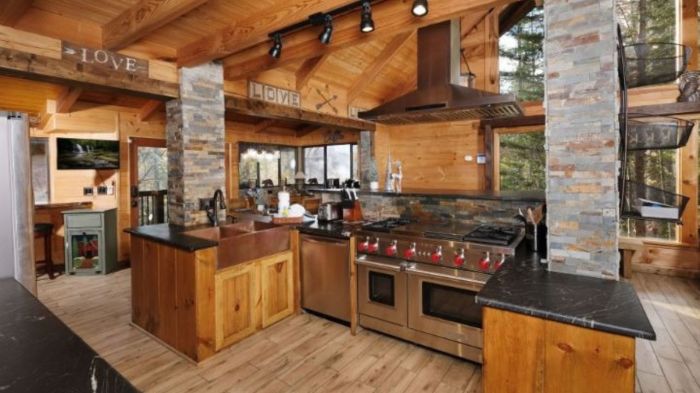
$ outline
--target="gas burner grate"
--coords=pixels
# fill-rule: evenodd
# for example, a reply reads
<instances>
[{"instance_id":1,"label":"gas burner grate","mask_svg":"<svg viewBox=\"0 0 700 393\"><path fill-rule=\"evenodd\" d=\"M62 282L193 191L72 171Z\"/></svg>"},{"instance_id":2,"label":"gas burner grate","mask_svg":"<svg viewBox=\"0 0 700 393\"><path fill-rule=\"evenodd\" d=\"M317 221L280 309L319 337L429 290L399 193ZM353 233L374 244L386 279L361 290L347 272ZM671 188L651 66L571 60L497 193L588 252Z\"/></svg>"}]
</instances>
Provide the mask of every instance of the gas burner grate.
<instances>
[{"instance_id":1,"label":"gas burner grate","mask_svg":"<svg viewBox=\"0 0 700 393\"><path fill-rule=\"evenodd\" d=\"M409 224L411 221L407 219L399 218L391 218L387 219L378 221L363 225L362 229L366 230L382 232L389 232L393 229L397 227Z\"/></svg>"},{"instance_id":2,"label":"gas burner grate","mask_svg":"<svg viewBox=\"0 0 700 393\"><path fill-rule=\"evenodd\" d=\"M490 244L506 246L510 244L518 235L519 231L516 227L481 225L464 237L463 240L470 242Z\"/></svg>"}]
</instances>

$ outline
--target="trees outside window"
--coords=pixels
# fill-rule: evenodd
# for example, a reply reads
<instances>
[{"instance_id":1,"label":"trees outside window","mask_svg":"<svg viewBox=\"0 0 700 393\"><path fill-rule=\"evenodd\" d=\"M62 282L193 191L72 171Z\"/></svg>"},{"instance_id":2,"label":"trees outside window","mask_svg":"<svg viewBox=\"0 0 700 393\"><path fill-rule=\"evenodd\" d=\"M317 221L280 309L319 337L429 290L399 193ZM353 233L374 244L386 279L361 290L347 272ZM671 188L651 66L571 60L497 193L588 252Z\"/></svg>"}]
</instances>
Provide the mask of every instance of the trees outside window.
<instances>
[{"instance_id":1,"label":"trees outside window","mask_svg":"<svg viewBox=\"0 0 700 393\"><path fill-rule=\"evenodd\" d=\"M520 101L541 101L544 96L544 56L543 51L544 29L544 13L542 7L535 7L509 31L504 34L499 41L500 58L499 62L500 72L500 92L513 92Z\"/></svg>"},{"instance_id":2,"label":"trees outside window","mask_svg":"<svg viewBox=\"0 0 700 393\"><path fill-rule=\"evenodd\" d=\"M351 178L358 179L357 145L353 144L342 144L340 145L331 145L307 147L304 148L304 172L307 181L314 178L318 180L319 184L324 183L326 179L338 179L342 182Z\"/></svg>"},{"instance_id":3,"label":"trees outside window","mask_svg":"<svg viewBox=\"0 0 700 393\"><path fill-rule=\"evenodd\" d=\"M499 142L499 153L500 161L498 166L500 181L500 189L506 191L545 190L545 175L546 155L544 147L545 140L544 131L507 134L500 134L498 138Z\"/></svg>"}]
</instances>

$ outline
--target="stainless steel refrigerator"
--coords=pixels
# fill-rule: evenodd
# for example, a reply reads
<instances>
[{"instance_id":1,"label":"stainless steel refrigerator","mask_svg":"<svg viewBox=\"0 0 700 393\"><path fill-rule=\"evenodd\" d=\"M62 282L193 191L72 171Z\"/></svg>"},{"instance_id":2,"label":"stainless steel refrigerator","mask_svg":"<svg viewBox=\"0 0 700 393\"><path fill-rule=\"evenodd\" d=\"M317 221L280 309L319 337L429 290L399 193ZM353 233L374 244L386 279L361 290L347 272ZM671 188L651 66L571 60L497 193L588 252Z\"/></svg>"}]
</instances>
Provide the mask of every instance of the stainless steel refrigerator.
<instances>
[{"instance_id":1,"label":"stainless steel refrigerator","mask_svg":"<svg viewBox=\"0 0 700 393\"><path fill-rule=\"evenodd\" d=\"M34 294L36 294L36 285L33 240L33 200L31 174L28 118L26 114L0 111L0 278L13 277Z\"/></svg>"}]
</instances>

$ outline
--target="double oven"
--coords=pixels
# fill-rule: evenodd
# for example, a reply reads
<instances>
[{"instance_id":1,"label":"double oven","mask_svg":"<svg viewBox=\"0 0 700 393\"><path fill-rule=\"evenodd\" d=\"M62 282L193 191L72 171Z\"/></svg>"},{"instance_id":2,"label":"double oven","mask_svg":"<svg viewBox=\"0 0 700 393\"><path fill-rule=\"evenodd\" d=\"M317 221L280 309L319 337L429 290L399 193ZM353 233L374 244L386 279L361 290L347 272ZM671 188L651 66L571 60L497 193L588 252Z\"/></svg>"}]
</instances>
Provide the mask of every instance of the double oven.
<instances>
[{"instance_id":1,"label":"double oven","mask_svg":"<svg viewBox=\"0 0 700 393\"><path fill-rule=\"evenodd\" d=\"M482 363L482 351L483 343L481 306L476 304L475 297L490 276L486 273L383 257L378 255L360 255L357 260L358 274L358 307L361 325L367 328L373 329L476 362Z\"/></svg>"}]
</instances>

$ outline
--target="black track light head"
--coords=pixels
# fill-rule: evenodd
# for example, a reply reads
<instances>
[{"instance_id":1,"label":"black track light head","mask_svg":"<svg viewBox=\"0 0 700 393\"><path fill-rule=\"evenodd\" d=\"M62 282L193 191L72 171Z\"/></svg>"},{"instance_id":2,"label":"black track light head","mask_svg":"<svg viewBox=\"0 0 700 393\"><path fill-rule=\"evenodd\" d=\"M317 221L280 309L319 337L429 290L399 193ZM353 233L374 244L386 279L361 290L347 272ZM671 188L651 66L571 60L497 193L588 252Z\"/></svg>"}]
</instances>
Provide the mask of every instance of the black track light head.
<instances>
[{"instance_id":1,"label":"black track light head","mask_svg":"<svg viewBox=\"0 0 700 393\"><path fill-rule=\"evenodd\" d=\"M281 56L282 48L282 43L281 36L279 33L275 33L273 37L273 45L270 49L269 51L269 55L274 58L277 59Z\"/></svg>"},{"instance_id":2,"label":"black track light head","mask_svg":"<svg viewBox=\"0 0 700 393\"><path fill-rule=\"evenodd\" d=\"M372 13L371 9L370 0L362 0L361 4L362 8L361 17L360 31L363 33L368 33L374 31L375 27L374 28L374 23L372 19Z\"/></svg>"},{"instance_id":3,"label":"black track light head","mask_svg":"<svg viewBox=\"0 0 700 393\"><path fill-rule=\"evenodd\" d=\"M429 10L428 5L428 0L414 0L412 8L412 12L414 16L422 17L428 14Z\"/></svg>"},{"instance_id":4,"label":"black track light head","mask_svg":"<svg viewBox=\"0 0 700 393\"><path fill-rule=\"evenodd\" d=\"M320 42L326 45L330 43L332 36L333 31L332 16L328 14L324 15L323 30L319 36Z\"/></svg>"}]
</instances>

